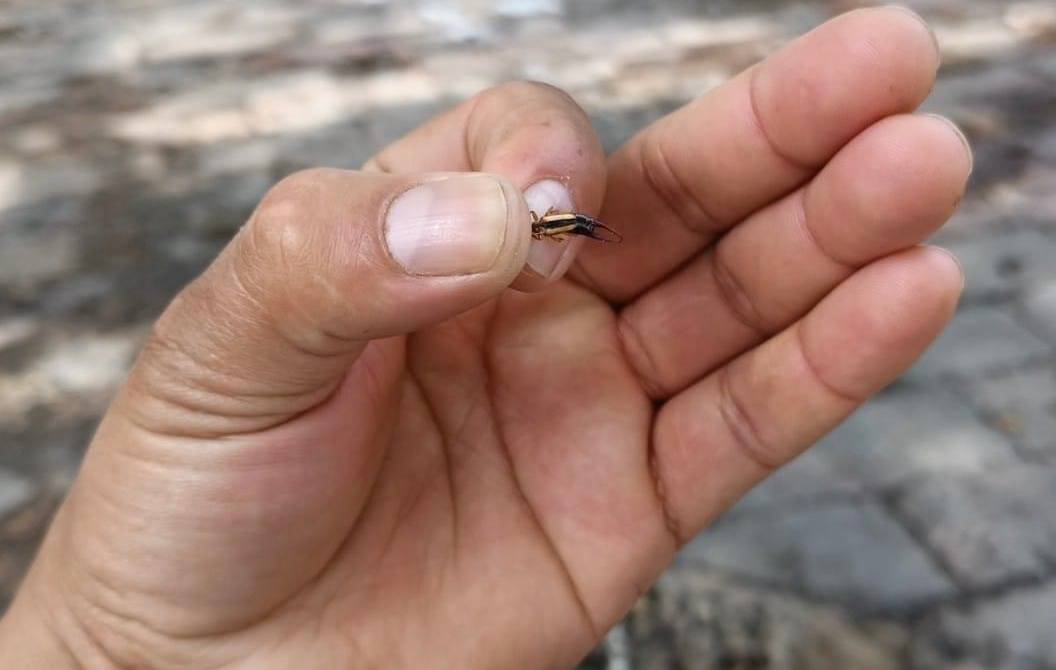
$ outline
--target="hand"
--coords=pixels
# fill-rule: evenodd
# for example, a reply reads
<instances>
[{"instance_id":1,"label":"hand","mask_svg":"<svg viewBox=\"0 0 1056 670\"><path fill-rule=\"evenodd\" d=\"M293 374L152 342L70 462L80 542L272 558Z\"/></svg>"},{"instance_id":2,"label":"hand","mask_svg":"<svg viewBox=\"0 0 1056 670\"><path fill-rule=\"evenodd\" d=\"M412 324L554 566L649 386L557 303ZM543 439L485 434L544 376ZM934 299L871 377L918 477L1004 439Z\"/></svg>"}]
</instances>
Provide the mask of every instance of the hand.
<instances>
[{"instance_id":1,"label":"hand","mask_svg":"<svg viewBox=\"0 0 1056 670\"><path fill-rule=\"evenodd\" d=\"M874 8L843 16L639 134L606 162L583 113L561 92L537 84L513 83L486 92L385 149L361 172L313 169L277 185L217 261L170 305L91 444L81 473L0 631L2 667L299 668L372 667L569 667L587 653L671 561L678 548L769 473L796 456L912 363L950 319L963 284L959 267L947 253L919 245L951 215L963 191L972 160L961 135L941 118L911 115L930 90L938 65L937 46L921 21L906 11ZM623 245L586 244L564 280L578 246L530 240L529 212L550 206L593 213L625 236Z\"/></svg>"}]
</instances>

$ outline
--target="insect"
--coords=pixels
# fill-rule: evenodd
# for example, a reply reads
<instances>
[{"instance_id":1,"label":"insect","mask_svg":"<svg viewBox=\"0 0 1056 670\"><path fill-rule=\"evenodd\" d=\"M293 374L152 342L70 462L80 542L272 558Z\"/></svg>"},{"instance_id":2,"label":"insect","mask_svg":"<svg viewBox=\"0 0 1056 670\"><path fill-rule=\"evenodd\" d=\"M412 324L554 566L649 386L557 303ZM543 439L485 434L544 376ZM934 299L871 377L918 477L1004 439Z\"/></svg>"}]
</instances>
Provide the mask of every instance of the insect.
<instances>
[{"instance_id":1,"label":"insect","mask_svg":"<svg viewBox=\"0 0 1056 670\"><path fill-rule=\"evenodd\" d=\"M540 240L549 238L560 241L567 239L571 235L577 235L600 241L617 243L622 241L622 235L592 217L583 214L573 213L560 213L551 208L541 217L533 211L530 212L532 223L532 238Z\"/></svg>"}]
</instances>

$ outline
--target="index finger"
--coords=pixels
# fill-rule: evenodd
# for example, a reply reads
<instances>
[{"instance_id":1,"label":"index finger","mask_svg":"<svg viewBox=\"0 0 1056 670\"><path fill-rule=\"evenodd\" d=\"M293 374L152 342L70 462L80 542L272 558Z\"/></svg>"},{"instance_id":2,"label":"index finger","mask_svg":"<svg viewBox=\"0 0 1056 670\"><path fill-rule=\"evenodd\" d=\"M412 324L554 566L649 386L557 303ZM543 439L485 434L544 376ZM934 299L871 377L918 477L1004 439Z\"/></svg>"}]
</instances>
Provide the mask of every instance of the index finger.
<instances>
[{"instance_id":1,"label":"index finger","mask_svg":"<svg viewBox=\"0 0 1056 670\"><path fill-rule=\"evenodd\" d=\"M382 150L365 165L364 169L388 172L483 171L503 175L524 191L529 208L541 216L549 210L595 214L600 208L605 186L605 155L586 114L567 94L549 85L533 82L515 81L489 89L434 119ZM532 241L527 256L525 270L513 286L523 290L535 290L561 277L573 262L582 240L559 241L547 239Z\"/></svg>"}]
</instances>

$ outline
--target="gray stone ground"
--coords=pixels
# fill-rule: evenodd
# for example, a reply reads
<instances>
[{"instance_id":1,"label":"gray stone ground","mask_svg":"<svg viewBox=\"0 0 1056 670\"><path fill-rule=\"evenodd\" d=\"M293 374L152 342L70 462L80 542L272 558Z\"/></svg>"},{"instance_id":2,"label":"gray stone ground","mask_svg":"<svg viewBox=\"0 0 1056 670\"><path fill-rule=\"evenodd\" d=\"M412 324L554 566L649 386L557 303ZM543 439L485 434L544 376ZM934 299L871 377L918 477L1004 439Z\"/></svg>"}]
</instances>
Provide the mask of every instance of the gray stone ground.
<instances>
[{"instance_id":1,"label":"gray stone ground","mask_svg":"<svg viewBox=\"0 0 1056 670\"><path fill-rule=\"evenodd\" d=\"M76 466L95 423L152 318L180 286L204 267L270 183L293 169L314 165L356 166L383 143L488 84L519 76L546 80L567 88L591 112L607 146L614 147L640 126L713 86L792 36L857 2L757 0L746 1L512 0L461 3L426 0L393 5L375 0L256 1L200 0L8 0L0 6L0 604L9 598ZM1056 4L983 0L916 0L911 4L935 21L947 63L930 107L963 123L978 149L972 195L941 240L961 255L969 277L968 297L954 326L919 366L816 449L755 493L694 544L584 668L1056 668L1056 138Z\"/></svg>"}]
</instances>

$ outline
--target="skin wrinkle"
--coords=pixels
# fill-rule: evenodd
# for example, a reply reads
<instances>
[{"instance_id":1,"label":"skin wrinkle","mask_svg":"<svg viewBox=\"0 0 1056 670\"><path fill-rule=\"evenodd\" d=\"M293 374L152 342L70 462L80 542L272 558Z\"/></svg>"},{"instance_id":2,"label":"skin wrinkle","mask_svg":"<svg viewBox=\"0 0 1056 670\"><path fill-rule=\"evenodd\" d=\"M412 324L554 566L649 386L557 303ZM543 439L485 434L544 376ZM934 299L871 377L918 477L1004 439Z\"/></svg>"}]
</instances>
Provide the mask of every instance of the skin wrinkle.
<instances>
[{"instance_id":1,"label":"skin wrinkle","mask_svg":"<svg viewBox=\"0 0 1056 670\"><path fill-rule=\"evenodd\" d=\"M141 661L130 664L118 657L127 657L132 654L144 659L143 648L149 649L166 640L191 639L170 632L166 632L142 618L119 612L115 607L103 606L101 597L89 595L84 589L93 585L103 593L110 594L110 599L125 600L125 588L115 587L100 575L90 570L81 570L78 574L88 580L88 584L82 583L80 588L64 588L59 591L67 603L67 609L76 626L85 636L98 653L119 668L141 667ZM105 630L111 636L119 639L126 648L122 653L115 653L113 644L105 645L102 639L94 629L94 624L103 618L118 622L116 626L110 623ZM76 592L80 592L80 597L76 601L70 597Z\"/></svg>"},{"instance_id":2,"label":"skin wrinkle","mask_svg":"<svg viewBox=\"0 0 1056 670\"><path fill-rule=\"evenodd\" d=\"M357 529L366 517L376 496L385 466L389 459L392 451L388 448L379 460L373 477L369 483L369 489L364 497L356 518L350 525L345 538L334 552L331 558L317 576L302 588L301 592L309 592L314 585L320 584L329 571L332 565L336 563L345 551L348 544L355 536ZM381 422L374 436L384 442L390 442L395 429L395 418ZM367 395L377 402L383 397L379 383L375 380L374 385L377 392ZM383 411L375 411L375 415L383 415ZM397 379L392 383L399 384L401 380ZM332 600L337 598L335 589L335 595Z\"/></svg>"},{"instance_id":3,"label":"skin wrinkle","mask_svg":"<svg viewBox=\"0 0 1056 670\"><path fill-rule=\"evenodd\" d=\"M406 366L410 383L417 391L425 410L432 421L440 441L440 450L442 457L448 495L451 512L451 531L452 563L457 565L458 561L459 531L459 522L458 503L454 481L454 473L448 438L441 426L440 416L435 406L424 389L413 364ZM472 407L470 407L462 421L462 430L468 423L471 416ZM426 487L421 487L424 496Z\"/></svg>"},{"instance_id":4,"label":"skin wrinkle","mask_svg":"<svg viewBox=\"0 0 1056 670\"><path fill-rule=\"evenodd\" d=\"M761 341L772 333L773 329L767 325L746 290L723 259L719 245L713 248L709 255L710 259L708 265L717 288L719 297L733 316L736 321L752 332L755 341Z\"/></svg>"},{"instance_id":5,"label":"skin wrinkle","mask_svg":"<svg viewBox=\"0 0 1056 670\"><path fill-rule=\"evenodd\" d=\"M853 264L838 258L827 250L821 243L810 222L812 218L809 213L809 198L811 190L810 186L801 190L794 196L796 205L794 209L795 215L794 220L810 244L822 255L837 266L844 274L849 275L858 269L858 264Z\"/></svg>"},{"instance_id":6,"label":"skin wrinkle","mask_svg":"<svg viewBox=\"0 0 1056 670\"><path fill-rule=\"evenodd\" d=\"M796 336L798 348L804 361L805 366L819 385L836 398L840 400L855 406L862 404L868 398L861 398L837 388L822 376L814 362L808 353L805 340L805 334L802 325L797 325L794 329Z\"/></svg>"},{"instance_id":7,"label":"skin wrinkle","mask_svg":"<svg viewBox=\"0 0 1056 670\"><path fill-rule=\"evenodd\" d=\"M133 402L123 416L129 423L149 436L186 437L201 439L215 439L251 435L265 431L298 415L287 412L252 412L238 411L233 407L217 413L216 407L227 407L232 397L220 389L213 389L190 382L199 376L184 374L186 370L174 364L171 371L184 382L176 385L153 383L148 379L138 381L134 375L129 383L149 387L150 391L138 391L163 406L186 415L183 420L169 423L180 424L178 431L148 417L157 411L147 412L133 411L137 404ZM180 346L169 346L169 340L154 337L151 345L183 357L195 367L204 366ZM153 356L153 366L147 366L140 374L149 375L152 370L159 372L162 378L169 378L158 366L165 360L165 356ZM324 404L340 388L338 383L329 393L300 413L310 412L315 406ZM235 427L234 423L248 421L249 427ZM221 425L210 428L208 420ZM223 422L234 422L224 427ZM203 393L207 398L198 398Z\"/></svg>"},{"instance_id":8,"label":"skin wrinkle","mask_svg":"<svg viewBox=\"0 0 1056 670\"><path fill-rule=\"evenodd\" d=\"M756 66L749 70L747 92L749 101L748 108L750 112L749 117L752 127L756 129L772 154L788 166L807 176L818 171L825 164L815 165L799 160L788 154L776 143L761 114L758 97L758 77L763 68Z\"/></svg>"},{"instance_id":9,"label":"skin wrinkle","mask_svg":"<svg viewBox=\"0 0 1056 670\"><path fill-rule=\"evenodd\" d=\"M283 326L283 321L291 321L288 314L283 314L283 320L277 320L259 294L268 290L258 282L249 282L243 274L252 268L261 273L259 266L263 265L263 275L275 271L268 249L275 249L279 258L279 268L286 268L282 275L312 277L327 298L333 305L322 312L329 314L338 313L343 291L329 282L331 273L314 273L313 264L288 260L290 240L301 234L304 225L288 223L293 219L311 221L312 216L282 214L268 216L268 202L267 198L253 215L231 263L231 274L238 290L256 308L251 311L265 319L265 325L276 333L292 348L308 358L325 360L350 356L363 346L361 339L336 335L328 326L309 316L302 316L298 319L302 330L334 339L340 345L356 345L340 347L335 351L319 351ZM298 186L301 180L313 179L313 174L320 174L325 178L329 177L329 172L304 171L287 177L284 182L295 194L281 199L280 208L301 212L311 209L298 202L302 191L314 191ZM351 258L360 258L359 250L365 242L366 234L351 237L352 246L342 255ZM261 221L274 218L281 221L268 227L280 227L277 244L273 239L276 235L263 230ZM288 309L309 312L298 299L284 303ZM328 265L337 266L336 260L330 257L330 263L320 263L324 267ZM298 250L308 245L299 241L296 245ZM340 242L348 242L349 238L343 235ZM329 256L335 253L333 249L327 249Z\"/></svg>"},{"instance_id":10,"label":"skin wrinkle","mask_svg":"<svg viewBox=\"0 0 1056 670\"><path fill-rule=\"evenodd\" d=\"M688 543L689 539L684 534L680 526L677 516L671 507L665 483L662 476L656 445L656 441L651 429L648 443L648 452L647 459L649 475L657 502L663 518L663 525L669 534L674 546L674 552L678 551ZM644 594L650 587L639 587L640 594Z\"/></svg>"},{"instance_id":11,"label":"skin wrinkle","mask_svg":"<svg viewBox=\"0 0 1056 670\"><path fill-rule=\"evenodd\" d=\"M182 635L170 632L163 632L144 621L127 617L122 618L128 622L143 627L148 631L160 637L165 636L171 639L194 639L199 640L208 639L215 640L254 627L267 620L276 612L283 609L291 602L297 599L300 595L313 590L315 585L323 575L327 574L332 563L338 559L348 540L354 536L354 527L358 521L358 517L345 539L335 550L330 559L321 566L317 574L313 576L300 588L293 591L289 597L279 602L272 608L260 615L257 621L251 621L247 624L241 622L236 625L232 625L230 630L219 630L205 639L199 634L192 634ZM373 494L375 479L373 483L361 510L365 510ZM225 666L226 662L215 666L220 667ZM139 663L129 667L140 667ZM202 666L197 663L196 668ZM151 648L149 644L144 646Z\"/></svg>"},{"instance_id":12,"label":"skin wrinkle","mask_svg":"<svg viewBox=\"0 0 1056 670\"><path fill-rule=\"evenodd\" d=\"M85 621L93 621L99 618L100 614L109 616L124 625L110 626L108 630L124 638L131 644L147 649L157 648L160 641L210 641L215 642L234 635L263 623L296 599L315 581L315 577L310 578L303 588L295 590L288 596L263 612L259 613L250 620L233 622L227 628L215 629L206 634L196 631L165 630L162 626L132 614L120 612L116 607L103 605L103 599L122 601L127 601L127 585L121 588L111 585L103 575L94 570L83 570L79 573L104 594L109 594L109 598L82 592L80 600L91 615L84 614ZM146 598L163 598L164 590L157 593L141 592ZM330 563L324 563L320 575ZM135 632L146 633L145 637ZM82 608L73 607L74 612ZM121 501L111 501L116 504Z\"/></svg>"},{"instance_id":13,"label":"skin wrinkle","mask_svg":"<svg viewBox=\"0 0 1056 670\"><path fill-rule=\"evenodd\" d=\"M649 466L656 494L664 520L664 526L668 531L674 544L674 554L687 544L691 538L683 529L683 524L670 498L669 491L664 475L664 465L661 459L659 444L660 440L659 429L662 408L658 408L654 413L648 436ZM682 429L681 422L675 422L672 440L678 444L684 444L685 440L682 436Z\"/></svg>"},{"instance_id":14,"label":"skin wrinkle","mask_svg":"<svg viewBox=\"0 0 1056 670\"><path fill-rule=\"evenodd\" d=\"M151 372L160 373L160 378L167 379L162 361L164 357L154 357L155 363L151 366L146 366L140 374L149 377L145 379L132 378L130 392L141 384L151 390L138 391L152 402L162 407L160 414L175 411L180 420L160 421L152 416L160 412L152 407L149 412L135 409L142 403L128 402L129 410L122 415L130 423L148 435L215 439L232 434L233 425L222 426L224 422L235 423L244 419L254 420L269 419L265 423L275 424L274 420L281 413L264 413L258 412L247 414L233 410L215 411L216 406L226 406L227 397L220 392L206 388L195 389L193 385L187 386L192 375L186 375L182 384L155 383L150 380ZM200 393L222 402L212 403L199 397ZM172 372L177 374L184 371L177 365L171 365ZM202 422L202 418L215 420ZM169 424L181 426L174 429ZM192 358L192 365L199 365ZM166 347L155 342L155 346ZM257 431L246 429L250 433ZM213 423L222 424L216 427Z\"/></svg>"},{"instance_id":15,"label":"skin wrinkle","mask_svg":"<svg viewBox=\"0 0 1056 670\"><path fill-rule=\"evenodd\" d=\"M564 577L570 593L587 627L594 645L598 644L603 637L602 632L586 602L572 573L555 542L550 536L520 482L515 462L510 452L504 426L496 407L490 388L495 382L494 363L492 359L495 349L494 330L493 326L501 311L501 303L488 321L486 330L483 361L485 369L485 394L491 405L502 453L508 466L515 492L528 512L533 523Z\"/></svg>"},{"instance_id":16,"label":"skin wrinkle","mask_svg":"<svg viewBox=\"0 0 1056 670\"><path fill-rule=\"evenodd\" d=\"M113 663L110 667L116 668L116 662L111 660L99 641L80 618L70 597L74 589L66 588L70 581L69 576L57 571L56 578L64 588L53 589L54 597L66 606L56 606L48 600L48 592L40 592L36 598L26 598L21 591L15 602L26 602L31 609L37 613L39 621L54 634L52 639L59 645L62 655L71 661L71 667L83 667L82 656L75 650L87 644L97 661ZM56 526L43 538L45 547L62 540L62 528L57 525L66 515L64 504L55 515ZM38 571L46 571L50 566L43 564L32 567L30 575ZM64 628L60 622L60 617L63 613L61 618L71 622ZM72 634L67 630L72 623L73 629ZM31 591L28 587L23 591Z\"/></svg>"},{"instance_id":17,"label":"skin wrinkle","mask_svg":"<svg viewBox=\"0 0 1056 670\"><path fill-rule=\"evenodd\" d=\"M71 665L78 665L78 660L72 646L63 634L59 625L51 613L38 606L34 602L34 607L45 626L51 633L53 639L56 640L61 648L61 652L67 662ZM101 649L95 648L96 653L105 658L105 654ZM66 611L72 611L71 606L67 600ZM74 625L79 627L80 623L74 618ZM87 636L87 631L81 631Z\"/></svg>"},{"instance_id":18,"label":"skin wrinkle","mask_svg":"<svg viewBox=\"0 0 1056 670\"><path fill-rule=\"evenodd\" d=\"M637 162L644 182L664 206L683 227L692 232L702 236L716 235L727 228L726 223L712 215L673 168L663 146L663 125L653 131L654 140L647 142L648 134L638 142L639 154Z\"/></svg>"},{"instance_id":19,"label":"skin wrinkle","mask_svg":"<svg viewBox=\"0 0 1056 670\"><path fill-rule=\"evenodd\" d=\"M637 379L649 398L653 399L654 406L646 438L646 461L649 481L661 515L663 525L671 539L675 553L687 543L680 526L677 516L671 508L662 474L656 447L655 428L659 414L657 399L663 397L661 388L647 376L644 376L635 362L638 358L630 354L631 350L640 351L655 374L656 366L649 352L645 350L638 332L623 315L622 311L616 314L616 328L615 341L620 350L618 354L620 360L627 362L627 366L633 376ZM645 593L649 587L639 587L639 594ZM636 343L633 347L629 346L628 337Z\"/></svg>"},{"instance_id":20,"label":"skin wrinkle","mask_svg":"<svg viewBox=\"0 0 1056 670\"><path fill-rule=\"evenodd\" d=\"M645 346L642 336L630 319L626 317L624 309L617 317L617 340L622 348L625 359L630 362L630 368L650 398L656 400L668 397L669 391L660 381L661 375L655 358L650 349Z\"/></svg>"},{"instance_id":21,"label":"skin wrinkle","mask_svg":"<svg viewBox=\"0 0 1056 670\"><path fill-rule=\"evenodd\" d=\"M775 471L784 463L781 458L771 458L769 454L773 449L762 439L758 428L742 401L733 390L731 383L732 368L728 364L718 371L718 385L719 391L718 404L719 412L735 444L744 455L755 464L768 473Z\"/></svg>"},{"instance_id":22,"label":"skin wrinkle","mask_svg":"<svg viewBox=\"0 0 1056 670\"><path fill-rule=\"evenodd\" d=\"M357 344L351 352L347 349L328 352L319 351L303 343L296 337L286 331L279 321L272 316L272 310L266 309L263 302L251 292L242 275L244 271L242 264L235 262L231 264L230 276L236 287L241 293L253 306L252 310L254 314L260 314L265 320L264 325L280 337L283 342L297 353L308 359L319 359L325 361L338 360L351 357L355 354L357 349L363 346L362 341L349 338L340 338L341 344ZM337 336L330 335L329 331L323 331L324 335L337 339Z\"/></svg>"}]
</instances>

